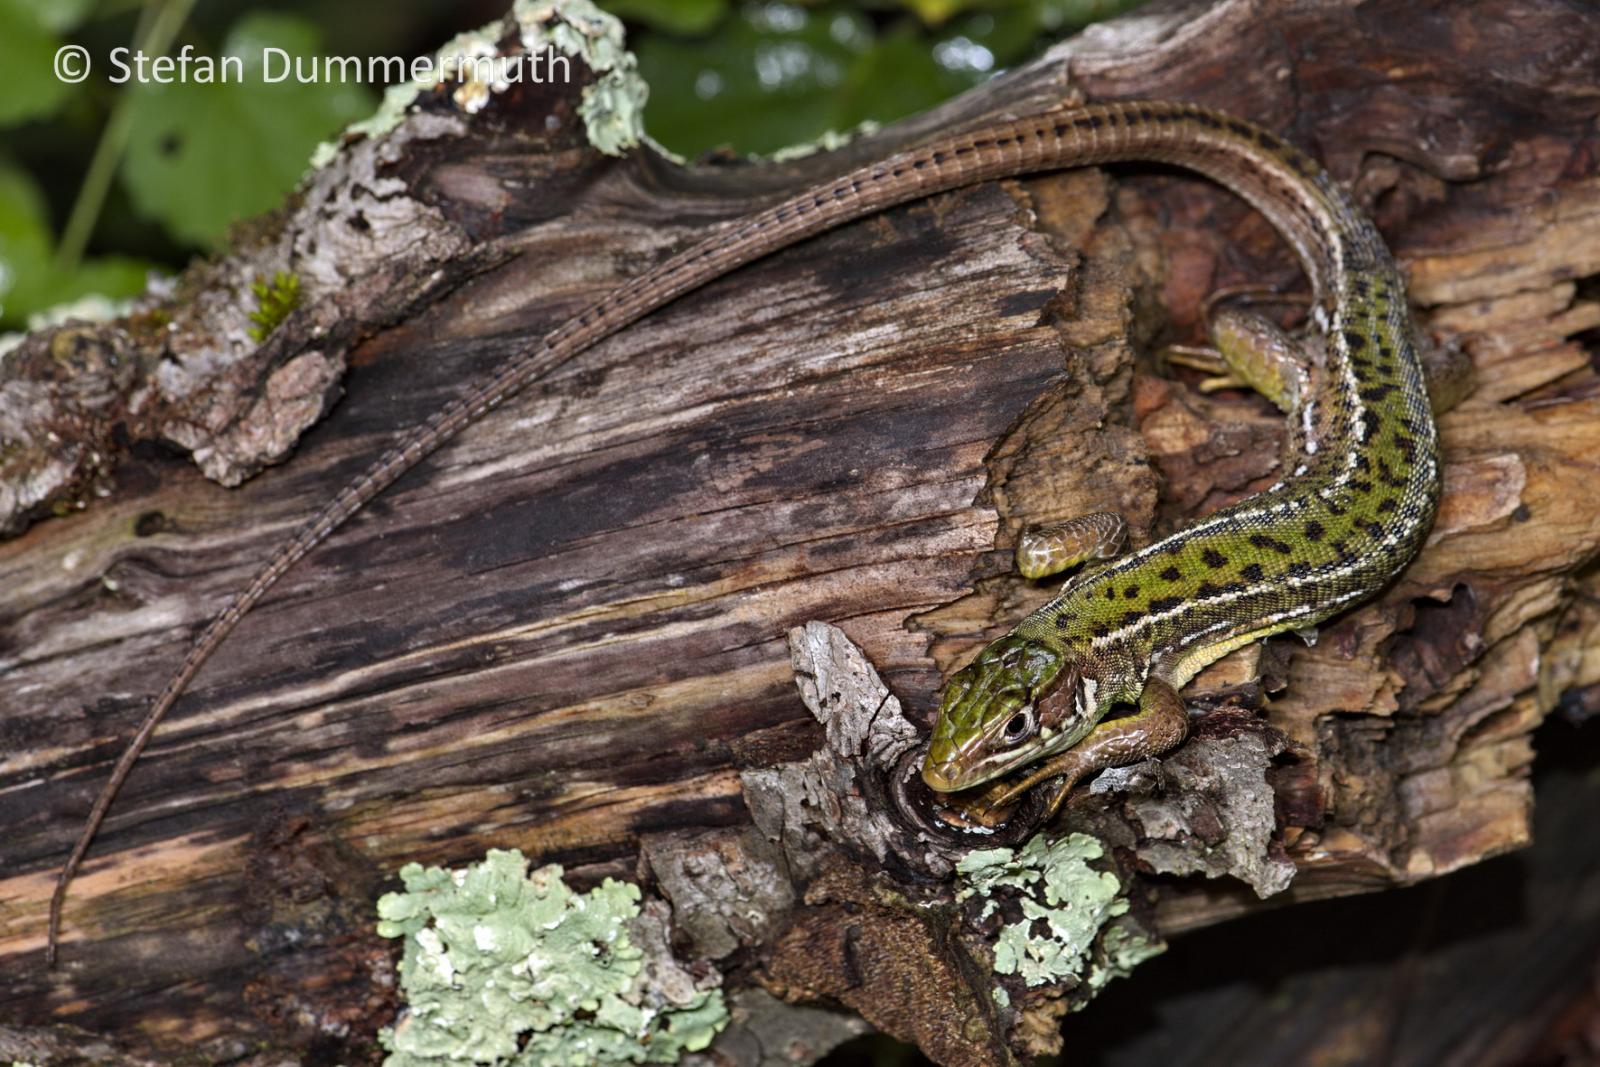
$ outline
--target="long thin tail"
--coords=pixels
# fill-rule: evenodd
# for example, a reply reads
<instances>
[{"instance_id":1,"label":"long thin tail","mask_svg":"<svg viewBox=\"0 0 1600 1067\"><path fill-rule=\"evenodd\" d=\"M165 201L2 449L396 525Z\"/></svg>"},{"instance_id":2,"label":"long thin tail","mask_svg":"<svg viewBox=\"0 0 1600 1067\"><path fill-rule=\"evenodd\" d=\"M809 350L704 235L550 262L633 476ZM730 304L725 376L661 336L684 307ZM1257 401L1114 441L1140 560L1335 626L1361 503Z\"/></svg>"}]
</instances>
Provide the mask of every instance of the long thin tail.
<instances>
[{"instance_id":1,"label":"long thin tail","mask_svg":"<svg viewBox=\"0 0 1600 1067\"><path fill-rule=\"evenodd\" d=\"M1197 106L1154 102L1098 105L1051 111L937 141L862 167L747 218L732 229L712 236L615 290L546 337L535 349L510 358L489 382L456 401L404 437L275 552L245 588L205 628L151 706L97 798L56 884L50 907L46 962L55 963L65 895L116 795L163 718L203 664L256 602L298 561L395 480L489 410L601 340L679 296L745 264L812 235L897 204L987 180L1110 160L1153 159L1183 164L1223 180L1265 211L1294 244L1316 283L1326 278L1330 266L1318 259L1327 204L1309 190L1302 171L1315 166L1275 137L1236 119Z\"/></svg>"}]
</instances>

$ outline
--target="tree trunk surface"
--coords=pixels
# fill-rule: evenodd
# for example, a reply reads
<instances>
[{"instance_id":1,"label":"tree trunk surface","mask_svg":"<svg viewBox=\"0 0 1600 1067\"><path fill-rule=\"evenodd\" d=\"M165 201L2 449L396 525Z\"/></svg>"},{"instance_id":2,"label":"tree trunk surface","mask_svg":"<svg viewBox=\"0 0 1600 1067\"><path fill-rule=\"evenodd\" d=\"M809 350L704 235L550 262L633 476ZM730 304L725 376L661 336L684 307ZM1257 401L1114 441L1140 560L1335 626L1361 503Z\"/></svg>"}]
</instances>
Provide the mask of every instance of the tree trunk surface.
<instances>
[{"instance_id":1,"label":"tree trunk surface","mask_svg":"<svg viewBox=\"0 0 1600 1067\"><path fill-rule=\"evenodd\" d=\"M1205 181L1152 165L1088 169L973 187L879 214L784 251L676 301L482 419L294 568L208 664L129 778L68 899L62 967L41 964L51 883L115 757L193 635L276 545L391 441L601 294L749 211L897 146L1059 99L1069 84L1092 99L1177 98L1223 108L1273 128L1317 157L1373 216L1405 269L1423 331L1471 356L1477 388L1441 420L1446 494L1424 553L1381 597L1328 623L1314 646L1279 638L1220 663L1190 687L1192 704L1217 707L1148 788L1076 794L1063 819L1109 843L1154 937L1272 907L1421 882L1529 843L1531 734L1553 707L1600 708L1600 386L1594 351L1600 332L1600 10L1548 0L1451 5L1234 2L1155 5L1056 46L1045 58L920 118L791 163L676 165L642 148L614 160L589 148L575 114L580 86L517 86L471 116L435 95L386 137L350 143L280 211L125 320L35 333L0 364L0 525L0 671L0 1024L0 1051L42 1062L313 1056L363 1063L394 1014L396 945L373 933L373 902L405 863L460 865L512 846L581 884L626 877L674 905L684 956L714 962L739 1011L713 1062L779 1062L748 1045L766 1011L810 1059L863 1025L771 999L846 1009L948 1064L994 1064L1056 1048L1071 989L997 1008L984 959L955 938L956 910L913 914L889 902L895 893L938 892L937 865L799 844L773 805L787 773L827 746L794 675L809 620L835 625L924 730L942 676L1052 593L1012 575L1009 554L1022 527L1101 509L1123 513L1138 546L1275 480L1283 421L1264 400L1160 367L1163 343L1200 341L1206 296L1234 285L1303 287L1291 253L1244 203ZM247 337L250 284L281 269L300 276L304 301L261 345ZM759 897L757 921L691 921L696 905ZM1269 815L1243 845L1242 774Z\"/></svg>"}]
</instances>

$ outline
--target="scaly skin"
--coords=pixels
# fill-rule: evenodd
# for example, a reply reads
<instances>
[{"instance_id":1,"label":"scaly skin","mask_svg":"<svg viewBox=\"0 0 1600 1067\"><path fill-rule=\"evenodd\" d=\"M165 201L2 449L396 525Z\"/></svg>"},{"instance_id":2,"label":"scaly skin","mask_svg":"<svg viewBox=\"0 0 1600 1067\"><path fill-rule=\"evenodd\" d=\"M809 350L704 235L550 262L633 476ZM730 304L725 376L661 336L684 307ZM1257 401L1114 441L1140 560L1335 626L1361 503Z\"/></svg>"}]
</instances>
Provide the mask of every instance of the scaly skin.
<instances>
[{"instance_id":1,"label":"scaly skin","mask_svg":"<svg viewBox=\"0 0 1600 1067\"><path fill-rule=\"evenodd\" d=\"M1405 301L1399 280L1375 232L1308 158L1258 127L1198 106L1150 101L1052 110L956 135L874 162L749 217L623 285L501 368L491 379L404 437L269 558L255 577L199 635L118 759L59 878L51 906L47 957L53 961L67 888L121 784L162 719L212 652L285 572L398 477L489 410L585 349L675 298L754 260L817 233L894 205L985 180L1101 162L1139 160L1179 164L1210 176L1260 208L1290 240L1307 266L1330 330L1330 364L1349 370L1318 414L1328 422L1315 472L1257 503L1283 506L1269 517L1214 519L1172 541L1170 561L1140 553L1134 571L1124 564L1018 628L1018 637L1054 660L1055 668L1033 679L1034 690L1049 686L1069 660L1100 685L1087 726L1118 696L1136 695L1150 671L1181 678L1215 649L1239 637L1241 618L1254 625L1279 617L1298 627L1370 592L1411 556L1432 514L1435 483L1432 424L1408 341ZM989 728L1005 701L977 698L970 669L957 679L941 719L942 767L954 768L974 751L973 739ZM1378 507L1392 495L1391 477L1406 487L1392 514ZM1312 516L1322 516L1323 536L1309 541L1303 533ZM1046 749L1017 749L1011 767L1046 754ZM1217 569L1204 562L1208 546L1228 557ZM979 780L963 770L943 782L948 787ZM1264 568L1258 580L1245 575L1252 561ZM1305 576L1286 572L1292 562L1310 568ZM1367 469L1339 467L1360 457ZM1169 562L1180 577L1161 578ZM1220 588L1245 583L1237 596ZM1266 540L1250 545L1250 530Z\"/></svg>"},{"instance_id":2,"label":"scaly skin","mask_svg":"<svg viewBox=\"0 0 1600 1067\"><path fill-rule=\"evenodd\" d=\"M1265 208L1300 253L1314 284L1321 345L1298 346L1265 324L1234 314L1220 320L1213 335L1236 376L1271 398L1291 416L1285 478L1271 488L1205 518L1130 556L1085 574L954 675L946 686L923 772L925 782L938 792L964 790L1041 763L1021 781L982 792L967 807L966 816L992 824L1025 788L1056 777L1056 805L1074 782L1097 769L1159 753L1182 740L1186 720L1176 692L1203 667L1246 643L1283 631L1306 629L1377 592L1414 557L1433 522L1439 488L1435 427L1400 275L1372 226L1328 179L1271 136L1229 120L1218 134L1280 172L1293 210ZM1139 703L1139 715L1101 724L1114 704ZM1299 225L1316 233L1311 244L1295 238Z\"/></svg>"}]
</instances>

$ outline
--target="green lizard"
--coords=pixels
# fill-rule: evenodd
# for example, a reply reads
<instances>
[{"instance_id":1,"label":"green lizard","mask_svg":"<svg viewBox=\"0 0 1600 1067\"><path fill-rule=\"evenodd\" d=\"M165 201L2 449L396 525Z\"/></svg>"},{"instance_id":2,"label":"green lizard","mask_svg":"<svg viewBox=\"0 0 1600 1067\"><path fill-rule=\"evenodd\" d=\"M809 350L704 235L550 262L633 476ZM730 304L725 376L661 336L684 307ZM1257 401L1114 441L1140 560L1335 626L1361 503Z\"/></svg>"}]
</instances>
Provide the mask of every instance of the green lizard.
<instances>
[{"instance_id":1,"label":"green lizard","mask_svg":"<svg viewBox=\"0 0 1600 1067\"><path fill-rule=\"evenodd\" d=\"M1000 822L1025 790L1053 778L1046 817L1088 773L1167 751L1186 736L1187 712L1177 692L1202 668L1244 644L1287 630L1305 630L1376 592L1413 558L1432 525L1440 486L1433 415L1400 274L1372 226L1324 175L1307 169L1302 157L1251 126L1224 119L1214 135L1268 155L1295 203L1292 214L1273 218L1295 244L1312 279L1320 341L1299 345L1262 319L1226 311L1213 324L1214 347L1235 380L1267 395L1289 418L1281 481L1114 563L1092 566L948 680L923 769L923 781L938 793L967 790L1029 766L1021 780L994 785L964 803L956 821ZM1118 515L1098 513L1023 535L1016 552L1020 573L1034 579L1117 554L1126 528ZM1314 242L1297 241L1284 219L1317 232ZM1105 721L1116 704L1136 703L1136 713ZM1459 371L1446 367L1445 383L1459 385Z\"/></svg>"},{"instance_id":2,"label":"green lizard","mask_svg":"<svg viewBox=\"0 0 1600 1067\"><path fill-rule=\"evenodd\" d=\"M1373 592L1411 558L1431 522L1438 483L1434 434L1400 279L1375 230L1307 156L1252 124L1200 106L1165 102L1130 102L1056 108L943 138L855 169L734 224L618 288L499 369L493 377L402 438L270 557L249 584L199 635L150 708L111 772L57 881L50 909L47 959L54 959L65 893L115 795L156 728L204 662L252 607L291 566L406 471L486 412L604 338L707 281L823 230L900 203L986 180L1094 163L1135 159L1178 164L1209 176L1259 208L1289 240L1310 274L1326 351L1309 370L1264 348L1234 360L1243 373L1293 414L1306 462L1284 485L1206 520L1077 584L950 680L924 778L938 790L962 789L1049 756L1056 776L1064 753L1082 752L1078 763L1103 765L1169 747L1184 733L1176 686L1224 650L1286 627L1306 626ZM1095 726L1118 700L1139 700L1141 713L1114 725ZM1072 530L1043 551L1047 569L1067 566Z\"/></svg>"}]
</instances>

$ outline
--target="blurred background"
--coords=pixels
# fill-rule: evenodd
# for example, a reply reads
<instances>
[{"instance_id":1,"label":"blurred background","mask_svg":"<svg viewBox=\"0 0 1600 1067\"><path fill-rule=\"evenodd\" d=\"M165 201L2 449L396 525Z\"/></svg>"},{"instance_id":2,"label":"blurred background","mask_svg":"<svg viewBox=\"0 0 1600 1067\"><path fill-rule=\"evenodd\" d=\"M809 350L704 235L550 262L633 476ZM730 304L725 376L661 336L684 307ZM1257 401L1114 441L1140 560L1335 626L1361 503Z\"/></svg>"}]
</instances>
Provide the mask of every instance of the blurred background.
<instances>
[{"instance_id":1,"label":"blurred background","mask_svg":"<svg viewBox=\"0 0 1600 1067\"><path fill-rule=\"evenodd\" d=\"M142 291L148 271L175 272L193 255L225 251L230 226L278 205L303 174L314 146L375 109L382 86L329 84L112 84L108 55L120 45L159 55L191 45L198 56L259 55L262 46L276 46L293 55L412 56L431 54L451 37L501 18L510 0L389 0L383 3L252 2L229 0L0 0L0 70L8 74L0 101L0 331L23 329L49 307L97 293L116 300ZM997 74L1084 25L1133 6L1138 0L872 0L797 4L732 0L602 0L601 6L622 17L651 93L645 121L652 137L689 158L714 149L761 154L870 121L885 122L919 111ZM82 45L95 62L91 75L79 85L63 82L52 69L62 45Z\"/></svg>"}]
</instances>

